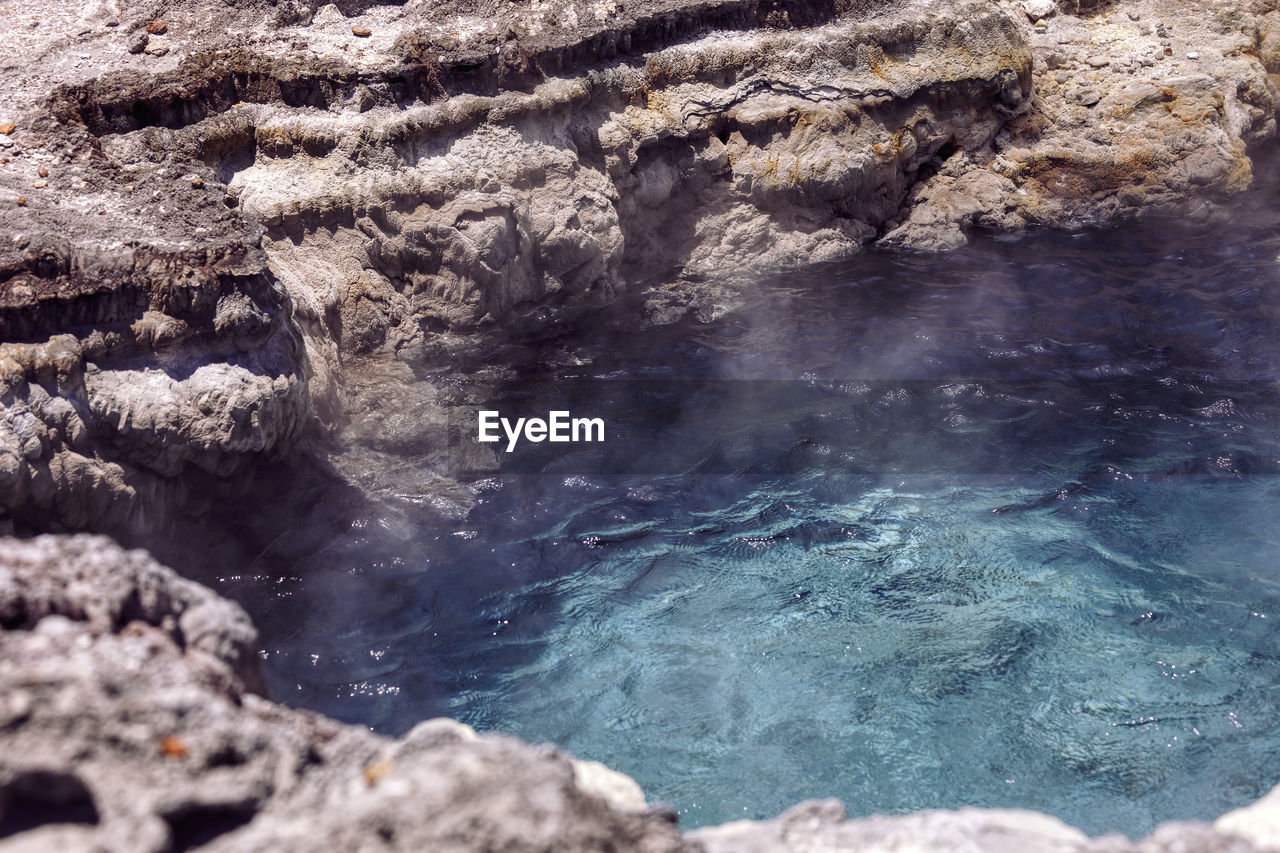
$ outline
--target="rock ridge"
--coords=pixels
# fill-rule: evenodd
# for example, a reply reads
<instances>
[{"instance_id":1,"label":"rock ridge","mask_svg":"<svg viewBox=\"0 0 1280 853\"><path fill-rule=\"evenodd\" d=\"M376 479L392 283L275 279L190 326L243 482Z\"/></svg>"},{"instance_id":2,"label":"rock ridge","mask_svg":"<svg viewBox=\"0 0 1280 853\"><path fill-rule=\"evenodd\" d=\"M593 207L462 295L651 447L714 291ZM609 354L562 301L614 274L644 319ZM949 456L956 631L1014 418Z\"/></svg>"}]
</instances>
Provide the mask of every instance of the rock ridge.
<instances>
[{"instance_id":1,"label":"rock ridge","mask_svg":"<svg viewBox=\"0 0 1280 853\"><path fill-rule=\"evenodd\" d=\"M537 306L599 303L629 289L645 291L645 323L723 316L760 275L849 258L869 242L911 250L945 250L964 243L966 231L1015 232L1028 227L1074 228L1157 213L1207 222L1251 183L1251 149L1275 135L1280 18L1275 2L1219 3L1201 16L1189 0L1078 4L901 0L664 0L646 5L558 0L496 8L242 3L214 11L190 0L167 9L163 53L130 53L155 9L106 4L29 36L35 62L2 73L34 84L11 87L0 100L19 128L3 138L0 195L16 199L9 242L0 241L0 333L5 386L0 435L0 530L93 529L141 540L203 506L196 494L229 494L255 464L313 448L366 404L351 392L368 363L393 360L410 376L431 360L437 338L494 328ZM90 49L68 65L56 44Z\"/></svg>"},{"instance_id":2,"label":"rock ridge","mask_svg":"<svg viewBox=\"0 0 1280 853\"><path fill-rule=\"evenodd\" d=\"M169 10L163 58L124 51L144 19L113 28L96 23L78 37L96 46L90 74L61 66L50 49L36 65L51 85L14 90L6 106L22 119L8 158L51 174L15 211L12 240L0 244L7 393L0 428L0 471L7 479L0 530L93 529L139 538L200 507L190 496L298 447L300 440L343 424L345 375L369 355L420 364L433 336L498 324L536 303L598 302L636 283L630 270L665 271L650 313L662 323L690 310L715 315L724 293L696 285L714 270L744 287L758 272L847 257L883 230L915 182L961 148L979 149L1028 104L1032 59L1009 14L987 1L824 3L664 0L633 14L610 2L452 16L378 6L389 26L353 52L336 7L300 12L299 22L251 38L240 28L282 11L248 4L200 21L200 3ZM0 184L12 186L20 170L0 168Z\"/></svg>"}]
</instances>

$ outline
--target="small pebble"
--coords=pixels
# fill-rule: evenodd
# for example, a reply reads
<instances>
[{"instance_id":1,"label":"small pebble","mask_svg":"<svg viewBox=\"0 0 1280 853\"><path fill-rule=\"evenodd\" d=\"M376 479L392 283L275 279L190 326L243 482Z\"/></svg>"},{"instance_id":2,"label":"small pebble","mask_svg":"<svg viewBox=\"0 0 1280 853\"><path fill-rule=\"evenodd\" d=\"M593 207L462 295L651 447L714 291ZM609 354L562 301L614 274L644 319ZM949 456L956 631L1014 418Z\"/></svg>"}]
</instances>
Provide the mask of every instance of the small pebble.
<instances>
[{"instance_id":1,"label":"small pebble","mask_svg":"<svg viewBox=\"0 0 1280 853\"><path fill-rule=\"evenodd\" d=\"M366 37L370 36L372 31L367 27L356 25L352 25L351 30L352 34L359 37Z\"/></svg>"},{"instance_id":2,"label":"small pebble","mask_svg":"<svg viewBox=\"0 0 1280 853\"><path fill-rule=\"evenodd\" d=\"M1110 64L1110 60L1106 57L1101 55L1096 55L1088 58L1088 64L1094 68L1103 68Z\"/></svg>"},{"instance_id":3,"label":"small pebble","mask_svg":"<svg viewBox=\"0 0 1280 853\"><path fill-rule=\"evenodd\" d=\"M202 178L198 176L191 179L191 184L193 188L200 188L204 186L204 182Z\"/></svg>"},{"instance_id":4,"label":"small pebble","mask_svg":"<svg viewBox=\"0 0 1280 853\"><path fill-rule=\"evenodd\" d=\"M1166 46L1163 50L1163 56L1173 56L1173 51L1171 47Z\"/></svg>"},{"instance_id":5,"label":"small pebble","mask_svg":"<svg viewBox=\"0 0 1280 853\"><path fill-rule=\"evenodd\" d=\"M1057 83L1062 84L1068 82L1071 78L1071 73L1064 71L1060 71L1055 74L1054 78Z\"/></svg>"},{"instance_id":6,"label":"small pebble","mask_svg":"<svg viewBox=\"0 0 1280 853\"><path fill-rule=\"evenodd\" d=\"M148 44L143 52L148 55L159 57L166 55L170 49L167 44L157 41Z\"/></svg>"},{"instance_id":7,"label":"small pebble","mask_svg":"<svg viewBox=\"0 0 1280 853\"><path fill-rule=\"evenodd\" d=\"M1130 20L1135 21L1139 21L1141 17L1140 13L1134 10L1130 10L1126 13Z\"/></svg>"},{"instance_id":8,"label":"small pebble","mask_svg":"<svg viewBox=\"0 0 1280 853\"><path fill-rule=\"evenodd\" d=\"M41 179L34 182L33 187L37 189L42 189L48 186L49 181Z\"/></svg>"},{"instance_id":9,"label":"small pebble","mask_svg":"<svg viewBox=\"0 0 1280 853\"><path fill-rule=\"evenodd\" d=\"M146 48L150 38L146 32L138 32L129 44L128 51L131 54L141 54Z\"/></svg>"},{"instance_id":10,"label":"small pebble","mask_svg":"<svg viewBox=\"0 0 1280 853\"><path fill-rule=\"evenodd\" d=\"M110 18L105 22L105 26L109 28L114 28L119 26L119 20L115 18Z\"/></svg>"},{"instance_id":11,"label":"small pebble","mask_svg":"<svg viewBox=\"0 0 1280 853\"><path fill-rule=\"evenodd\" d=\"M44 165L37 168L37 173L40 178L44 178L48 177L49 173L48 169Z\"/></svg>"},{"instance_id":12,"label":"small pebble","mask_svg":"<svg viewBox=\"0 0 1280 853\"><path fill-rule=\"evenodd\" d=\"M167 758L180 758L185 757L188 753L188 748L184 742L178 737L171 735L164 735L159 740L159 748L162 755Z\"/></svg>"},{"instance_id":13,"label":"small pebble","mask_svg":"<svg viewBox=\"0 0 1280 853\"><path fill-rule=\"evenodd\" d=\"M1189 59L1195 60L1200 58L1200 53L1193 51L1187 53L1186 56Z\"/></svg>"},{"instance_id":14,"label":"small pebble","mask_svg":"<svg viewBox=\"0 0 1280 853\"><path fill-rule=\"evenodd\" d=\"M151 20L146 26L146 32L155 35L163 35L167 30L167 22L162 20Z\"/></svg>"},{"instance_id":15,"label":"small pebble","mask_svg":"<svg viewBox=\"0 0 1280 853\"><path fill-rule=\"evenodd\" d=\"M13 122L0 123L0 134L7 135L11 134L15 130L16 126Z\"/></svg>"},{"instance_id":16,"label":"small pebble","mask_svg":"<svg viewBox=\"0 0 1280 853\"><path fill-rule=\"evenodd\" d=\"M17 205L22 206L26 206L27 202L27 197L19 195L16 200Z\"/></svg>"}]
</instances>

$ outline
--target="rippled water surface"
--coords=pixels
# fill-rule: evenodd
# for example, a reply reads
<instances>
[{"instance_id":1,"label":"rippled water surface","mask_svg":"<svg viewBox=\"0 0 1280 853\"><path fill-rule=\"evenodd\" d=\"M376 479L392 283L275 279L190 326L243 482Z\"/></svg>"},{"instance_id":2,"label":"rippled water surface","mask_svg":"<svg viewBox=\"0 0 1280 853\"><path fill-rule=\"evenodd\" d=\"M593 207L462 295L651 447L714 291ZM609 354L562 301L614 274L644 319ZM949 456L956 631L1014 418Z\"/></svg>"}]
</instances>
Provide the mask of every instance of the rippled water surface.
<instances>
[{"instance_id":1,"label":"rippled water surface","mask_svg":"<svg viewBox=\"0 0 1280 853\"><path fill-rule=\"evenodd\" d=\"M850 265L762 283L742 307L715 320L644 329L640 298L495 335L428 379L463 386L480 369L509 368L482 396L500 409L535 382L575 381L581 414L609 382L644 380L665 402L608 409L629 430L624 452L549 462L545 475L499 471L466 479L476 503L452 518L402 495L326 529L301 529L289 573L224 578L263 626L269 673L277 697L394 734L441 713L605 762L637 778L651 798L676 807L685 826L773 815L802 798L839 796L854 814L972 805L1037 807L1088 830L1142 834L1163 818L1213 818L1280 783L1280 371L1280 222L1265 191L1229 227L1181 228L1164 225L1107 233L980 241L949 257L889 257L870 252ZM407 472L424 463L408 450L397 458Z\"/></svg>"}]
</instances>

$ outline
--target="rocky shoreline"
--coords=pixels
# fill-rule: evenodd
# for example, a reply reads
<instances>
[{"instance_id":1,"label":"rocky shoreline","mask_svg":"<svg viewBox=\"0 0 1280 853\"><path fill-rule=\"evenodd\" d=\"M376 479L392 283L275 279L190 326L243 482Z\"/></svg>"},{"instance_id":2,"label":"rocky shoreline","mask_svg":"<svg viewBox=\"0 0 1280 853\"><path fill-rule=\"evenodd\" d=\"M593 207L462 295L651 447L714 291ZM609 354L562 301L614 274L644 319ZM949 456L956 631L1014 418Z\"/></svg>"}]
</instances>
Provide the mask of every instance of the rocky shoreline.
<instances>
[{"instance_id":1,"label":"rocky shoreline","mask_svg":"<svg viewBox=\"0 0 1280 853\"><path fill-rule=\"evenodd\" d=\"M414 372L452 344L528 314L642 293L645 325L723 316L758 276L849 257L872 243L908 251L943 251L963 244L966 233L1083 227L1157 215L1212 222L1251 184L1254 155L1276 134L1280 2L997 0L655 0L642 6L614 0L315 5L300 0L52 5L23 0L13 7L16 51L0 67L0 204L8 227L0 245L0 535L94 531L157 547L165 531L247 491L263 463L322 464L357 494L371 494L386 408L415 410L414 439L429 443L445 417ZM1280 837L1267 803L1214 824L1166 826L1136 848L1121 839L1091 839L1046 817L983 810L846 821L835 805L805 805L772 822L679 833L663 813L637 804L632 782L546 751L432 722L395 742L261 700L248 619L232 604L105 540L62 538L0 545L3 702L0 827L17 827L21 810L54 817L9 842L132 849L314 849L318 826L357 847L374 837L407 850L448 843L480 849L899 849L905 838L923 849L1264 849ZM153 661L121 680L120 660ZM136 797L109 767L138 780Z\"/></svg>"},{"instance_id":2,"label":"rocky shoreline","mask_svg":"<svg viewBox=\"0 0 1280 853\"><path fill-rule=\"evenodd\" d=\"M743 821L681 834L669 809L648 805L635 781L593 762L578 762L555 749L473 731L451 720L427 720L397 740L262 699L253 625L241 608L158 564L143 551L125 551L105 537L79 535L0 540L0 816L0 850L214 851L310 850L703 851L710 853L907 850L1130 851L1246 851L1280 849L1280 788L1258 803L1209 823L1166 823L1138 844L1117 835L1093 839L1053 818L1030 811L970 809L848 820L839 801L804 802L771 822Z\"/></svg>"}]
</instances>

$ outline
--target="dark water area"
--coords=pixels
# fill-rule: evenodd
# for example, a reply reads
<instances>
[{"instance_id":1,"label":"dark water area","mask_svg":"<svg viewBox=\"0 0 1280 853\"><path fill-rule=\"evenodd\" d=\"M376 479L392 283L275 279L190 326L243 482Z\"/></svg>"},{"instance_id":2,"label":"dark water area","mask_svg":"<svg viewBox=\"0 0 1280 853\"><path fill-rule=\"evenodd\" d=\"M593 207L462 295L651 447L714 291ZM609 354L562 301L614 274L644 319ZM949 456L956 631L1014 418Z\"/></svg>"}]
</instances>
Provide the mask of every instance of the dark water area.
<instances>
[{"instance_id":1,"label":"dark water area","mask_svg":"<svg viewBox=\"0 0 1280 853\"><path fill-rule=\"evenodd\" d=\"M389 513L367 503L340 524L302 524L281 534L293 562L221 577L220 589L246 603L262 631L266 669L275 698L395 735L438 714L569 750L633 775L652 799L676 807L685 826L771 816L804 798L839 796L854 815L970 805L1038 808L1085 829L1141 835L1162 819L1209 819L1255 799L1280 781L1280 259L1280 210L1273 186L1258 189L1227 226L1153 223L1109 231L979 240L947 257L867 254L846 265L765 281L719 320L646 327L641 295L589 310L539 314L461 349L425 378L473 405L532 411L562 402L577 415L606 415L612 434L600 447L541 446L456 469L475 503L451 516L404 496L386 495ZM396 462L410 473L427 458L405 451ZM316 512L344 496L310 493Z\"/></svg>"}]
</instances>

